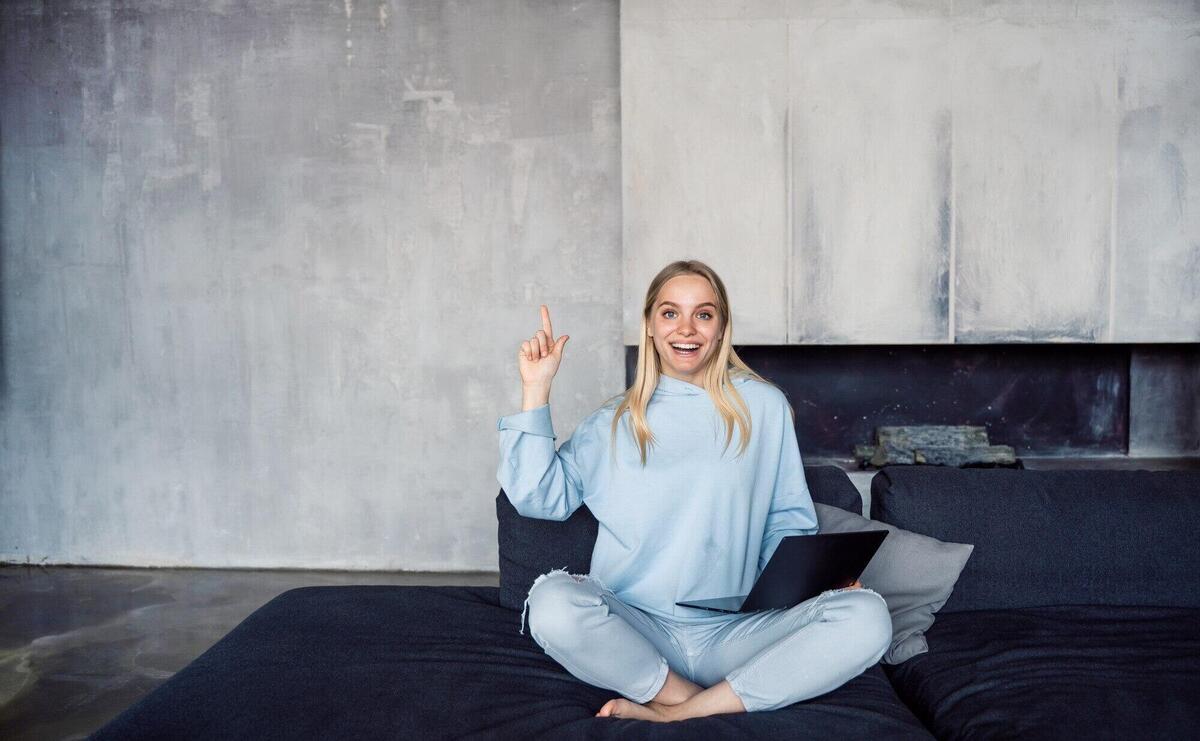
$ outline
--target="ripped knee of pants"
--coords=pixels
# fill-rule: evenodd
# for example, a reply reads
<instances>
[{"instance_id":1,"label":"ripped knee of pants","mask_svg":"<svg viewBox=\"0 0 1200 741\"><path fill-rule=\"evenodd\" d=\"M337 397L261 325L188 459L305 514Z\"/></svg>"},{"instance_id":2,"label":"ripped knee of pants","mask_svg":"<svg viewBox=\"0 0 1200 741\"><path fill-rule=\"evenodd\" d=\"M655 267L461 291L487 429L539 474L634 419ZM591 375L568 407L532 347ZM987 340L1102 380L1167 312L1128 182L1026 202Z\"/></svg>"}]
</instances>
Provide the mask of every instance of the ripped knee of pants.
<instances>
[{"instance_id":1,"label":"ripped knee of pants","mask_svg":"<svg viewBox=\"0 0 1200 741\"><path fill-rule=\"evenodd\" d=\"M570 576L577 584L586 580L594 582L602 588L608 591L611 591L600 579L590 574L572 574L568 572L565 566L540 575L534 580L529 589L524 604L522 612L519 634L524 635L523 631L529 604L529 596L533 591L542 581L555 574L561 573Z\"/></svg>"}]
</instances>

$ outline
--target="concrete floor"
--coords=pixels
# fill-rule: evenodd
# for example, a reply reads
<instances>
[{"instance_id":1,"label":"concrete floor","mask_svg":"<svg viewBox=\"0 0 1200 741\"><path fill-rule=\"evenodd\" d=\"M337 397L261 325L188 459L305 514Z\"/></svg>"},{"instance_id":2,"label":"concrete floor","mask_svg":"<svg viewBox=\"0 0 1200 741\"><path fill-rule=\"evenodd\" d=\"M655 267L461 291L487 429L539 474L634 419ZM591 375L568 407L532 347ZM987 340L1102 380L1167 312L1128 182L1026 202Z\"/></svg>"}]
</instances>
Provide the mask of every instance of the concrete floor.
<instances>
[{"instance_id":1,"label":"concrete floor","mask_svg":"<svg viewBox=\"0 0 1200 741\"><path fill-rule=\"evenodd\" d=\"M221 638L249 614L283 591L300 586L381 584L498 586L498 574L491 572L461 573L288 571L0 566L0 738L9 741L83 738L166 680Z\"/></svg>"}]
</instances>

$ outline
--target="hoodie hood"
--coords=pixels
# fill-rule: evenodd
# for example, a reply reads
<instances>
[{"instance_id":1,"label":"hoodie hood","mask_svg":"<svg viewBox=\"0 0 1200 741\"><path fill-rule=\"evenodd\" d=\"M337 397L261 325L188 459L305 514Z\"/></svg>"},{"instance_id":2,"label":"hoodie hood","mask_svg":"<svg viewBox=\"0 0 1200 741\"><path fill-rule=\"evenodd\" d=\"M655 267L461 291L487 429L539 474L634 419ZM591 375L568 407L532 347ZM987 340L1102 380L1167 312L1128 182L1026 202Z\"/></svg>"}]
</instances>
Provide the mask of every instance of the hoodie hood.
<instances>
[{"instance_id":1,"label":"hoodie hood","mask_svg":"<svg viewBox=\"0 0 1200 741\"><path fill-rule=\"evenodd\" d=\"M653 396L678 396L707 395L706 389L702 386L681 380L660 372L658 380ZM749 382L751 378L745 375L731 377L731 382L734 387L739 387Z\"/></svg>"}]
</instances>

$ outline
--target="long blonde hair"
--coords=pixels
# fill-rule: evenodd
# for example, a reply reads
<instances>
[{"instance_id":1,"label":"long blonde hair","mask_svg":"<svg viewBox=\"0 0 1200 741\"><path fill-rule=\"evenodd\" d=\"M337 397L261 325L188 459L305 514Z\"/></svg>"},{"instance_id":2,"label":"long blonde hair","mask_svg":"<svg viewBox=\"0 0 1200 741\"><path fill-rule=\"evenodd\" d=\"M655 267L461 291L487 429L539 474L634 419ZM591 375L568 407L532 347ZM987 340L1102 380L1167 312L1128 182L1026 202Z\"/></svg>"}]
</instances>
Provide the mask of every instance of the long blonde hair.
<instances>
[{"instance_id":1,"label":"long blonde hair","mask_svg":"<svg viewBox=\"0 0 1200 741\"><path fill-rule=\"evenodd\" d=\"M625 412L629 412L631 429L639 449L642 466L646 465L648 446L656 442L647 420L647 406L658 384L661 367L658 352L649 333L654 303L663 286L672 278L683 275L696 275L707 279L716 297L716 313L722 321L722 331L716 351L710 358L702 372L703 386L726 424L725 451L729 448L735 423L742 434L737 456L743 455L749 443L752 424L747 404L731 382L736 377L747 377L770 384L741 360L732 347L733 323L727 293L722 280L707 264L697 260L680 260L668 264L650 282L643 304L636 371L632 386L608 400L605 406L619 399L611 425L610 451L615 455L615 441L620 419ZM796 411L788 404L794 425Z\"/></svg>"}]
</instances>

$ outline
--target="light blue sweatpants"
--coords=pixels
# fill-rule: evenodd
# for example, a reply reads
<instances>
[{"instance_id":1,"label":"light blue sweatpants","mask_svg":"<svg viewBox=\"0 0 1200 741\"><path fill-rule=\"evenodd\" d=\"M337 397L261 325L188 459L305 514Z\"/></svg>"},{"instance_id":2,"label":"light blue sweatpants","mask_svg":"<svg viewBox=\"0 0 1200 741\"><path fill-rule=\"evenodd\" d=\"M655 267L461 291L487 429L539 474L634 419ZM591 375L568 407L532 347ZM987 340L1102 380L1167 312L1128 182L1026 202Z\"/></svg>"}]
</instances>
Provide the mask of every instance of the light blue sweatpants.
<instances>
[{"instance_id":1,"label":"light blue sweatpants","mask_svg":"<svg viewBox=\"0 0 1200 741\"><path fill-rule=\"evenodd\" d=\"M748 711L771 710L832 691L877 663L892 642L892 624L886 603L879 594L867 588L828 590L791 608L747 613L720 613L686 621L662 618L625 603L594 577L555 570L537 577L530 590L526 604L530 634L546 653L577 678L589 684L614 691L635 702L644 703L654 698L665 684L668 668L707 689L725 678Z\"/></svg>"}]
</instances>

